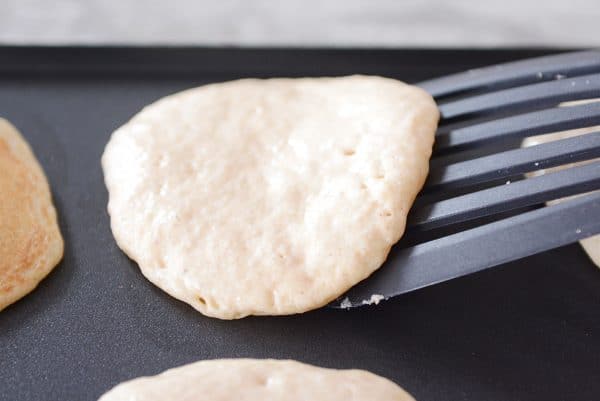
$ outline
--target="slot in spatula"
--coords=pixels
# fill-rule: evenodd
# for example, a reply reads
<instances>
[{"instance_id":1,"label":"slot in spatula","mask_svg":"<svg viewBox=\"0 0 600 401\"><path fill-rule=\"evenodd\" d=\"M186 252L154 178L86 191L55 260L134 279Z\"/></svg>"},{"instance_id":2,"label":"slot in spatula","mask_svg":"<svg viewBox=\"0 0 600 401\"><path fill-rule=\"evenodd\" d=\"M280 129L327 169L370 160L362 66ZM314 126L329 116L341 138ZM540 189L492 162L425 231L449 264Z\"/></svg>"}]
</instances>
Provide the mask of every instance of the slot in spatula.
<instances>
[{"instance_id":1,"label":"slot in spatula","mask_svg":"<svg viewBox=\"0 0 600 401\"><path fill-rule=\"evenodd\" d=\"M520 148L521 140L531 136L600 125L600 102L558 107L560 102L600 98L600 49L531 59L473 70L416 84L433 95L438 103L442 118L436 137L429 178L409 215L406 233L399 243L394 246L384 266L329 306L346 308L365 305L561 246L600 233L600 192L592 192L600 188L600 161L592 161L600 156L600 130L579 136L525 148ZM589 163L542 175L526 178L523 173L583 161ZM544 206L547 201L574 195L582 195L551 206Z\"/></svg>"}]
</instances>

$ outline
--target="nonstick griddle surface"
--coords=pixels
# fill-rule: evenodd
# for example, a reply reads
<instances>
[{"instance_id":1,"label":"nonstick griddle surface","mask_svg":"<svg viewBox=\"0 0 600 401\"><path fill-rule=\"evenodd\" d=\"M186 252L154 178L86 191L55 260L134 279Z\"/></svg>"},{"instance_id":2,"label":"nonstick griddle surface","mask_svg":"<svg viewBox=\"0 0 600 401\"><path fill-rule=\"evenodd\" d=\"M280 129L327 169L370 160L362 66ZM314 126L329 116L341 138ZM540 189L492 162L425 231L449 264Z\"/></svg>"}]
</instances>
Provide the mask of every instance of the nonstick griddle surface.
<instances>
[{"instance_id":1,"label":"nonstick griddle surface","mask_svg":"<svg viewBox=\"0 0 600 401\"><path fill-rule=\"evenodd\" d=\"M136 265L117 248L110 231L100 157L111 132L148 103L179 90L211 82L251 76L341 75L355 73L381 74L413 82L482 65L545 54L552 50L325 50L158 48L54 48L0 47L0 115L12 121L30 142L50 180L66 245L64 260L34 292L0 313L0 401L36 400L92 401L117 383L140 375L152 375L172 367L202 359L231 357L290 358L327 367L367 369L396 381L421 401L486 400L600 400L600 273L576 244L412 293L377 306L348 311L323 309L297 316L247 318L236 321L211 320L162 292L143 278Z\"/></svg>"}]
</instances>

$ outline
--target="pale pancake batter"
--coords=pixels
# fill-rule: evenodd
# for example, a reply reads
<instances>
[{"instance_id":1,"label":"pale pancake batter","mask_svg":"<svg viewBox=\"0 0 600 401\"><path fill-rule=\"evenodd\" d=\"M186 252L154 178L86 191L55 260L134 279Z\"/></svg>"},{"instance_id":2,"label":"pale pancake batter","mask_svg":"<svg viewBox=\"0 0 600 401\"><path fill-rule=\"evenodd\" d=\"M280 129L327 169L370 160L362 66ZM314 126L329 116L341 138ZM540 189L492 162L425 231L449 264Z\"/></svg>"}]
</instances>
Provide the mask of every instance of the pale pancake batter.
<instances>
[{"instance_id":1,"label":"pale pancake batter","mask_svg":"<svg viewBox=\"0 0 600 401\"><path fill-rule=\"evenodd\" d=\"M110 197L108 208L113 233L119 246L138 263L143 274L157 286L207 315L229 320L250 315L273 315L299 313L325 305L377 269L403 233L408 212L425 179L439 114L432 97L421 89L381 77L355 76L338 78L276 79L263 80L249 79L205 86L169 96L145 108L114 133L101 160Z\"/></svg>"},{"instance_id":2,"label":"pale pancake batter","mask_svg":"<svg viewBox=\"0 0 600 401\"><path fill-rule=\"evenodd\" d=\"M269 360L231 359L221 360L201 361L166 371L156 376L139 378L120 384L101 397L99 401L196 401L200 400L225 401L415 401L410 395L391 381L363 370L338 370L321 368L289 360Z\"/></svg>"}]
</instances>

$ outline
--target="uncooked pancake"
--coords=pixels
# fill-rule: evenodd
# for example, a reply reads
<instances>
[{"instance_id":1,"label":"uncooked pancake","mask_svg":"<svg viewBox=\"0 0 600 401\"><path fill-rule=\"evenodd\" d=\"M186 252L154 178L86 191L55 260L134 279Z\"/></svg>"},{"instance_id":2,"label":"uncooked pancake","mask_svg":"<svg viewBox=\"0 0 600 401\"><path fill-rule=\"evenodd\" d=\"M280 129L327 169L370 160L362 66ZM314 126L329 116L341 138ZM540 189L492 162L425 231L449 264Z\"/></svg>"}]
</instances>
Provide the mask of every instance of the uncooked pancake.
<instances>
[{"instance_id":1,"label":"uncooked pancake","mask_svg":"<svg viewBox=\"0 0 600 401\"><path fill-rule=\"evenodd\" d=\"M600 126L584 128L565 131L543 135L527 138L523 143L524 146L532 146L553 141L555 140L564 139L589 133L596 131L600 131ZM600 235L597 235L581 240L580 243L592 261L600 268ZM571 164L555 168L540 170L531 174L532 175L539 175L544 173L558 170L562 168L567 168L600 160L599 158L584 162ZM566 107L579 104L600 101L598 99L583 101L562 103L561 106ZM551 202L547 202L550 204L560 202L559 200Z\"/></svg>"},{"instance_id":2,"label":"uncooked pancake","mask_svg":"<svg viewBox=\"0 0 600 401\"><path fill-rule=\"evenodd\" d=\"M34 289L43 278L58 264L63 254L63 242L57 222L56 212L53 205L47 180L33 153L23 138L13 126L5 120L0 118L0 310L13 303Z\"/></svg>"},{"instance_id":3,"label":"uncooked pancake","mask_svg":"<svg viewBox=\"0 0 600 401\"><path fill-rule=\"evenodd\" d=\"M411 396L391 381L363 370L338 370L321 368L289 360L269 360L232 359L203 361L168 370L156 376L139 378L120 384L102 396L99 401L196 401L200 400L225 401L415 401Z\"/></svg>"},{"instance_id":4,"label":"uncooked pancake","mask_svg":"<svg viewBox=\"0 0 600 401\"><path fill-rule=\"evenodd\" d=\"M408 212L425 179L439 114L432 97L422 90L391 79L366 76L353 76L339 78L249 79L205 86L172 95L148 106L113 134L101 159L109 195L108 208L112 230L119 246L138 263L144 276L162 289L207 315L229 320L250 315L273 315L299 313L325 305L378 268L403 233Z\"/></svg>"}]
</instances>

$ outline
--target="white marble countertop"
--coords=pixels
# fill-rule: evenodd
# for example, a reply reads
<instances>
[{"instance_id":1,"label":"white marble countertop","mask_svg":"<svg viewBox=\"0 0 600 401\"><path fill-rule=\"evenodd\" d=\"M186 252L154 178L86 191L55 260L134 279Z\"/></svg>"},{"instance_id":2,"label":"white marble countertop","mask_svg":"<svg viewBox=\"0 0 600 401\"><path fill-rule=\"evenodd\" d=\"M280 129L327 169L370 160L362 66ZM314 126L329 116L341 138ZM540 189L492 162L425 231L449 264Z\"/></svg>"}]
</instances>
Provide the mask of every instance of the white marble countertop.
<instances>
[{"instance_id":1,"label":"white marble countertop","mask_svg":"<svg viewBox=\"0 0 600 401\"><path fill-rule=\"evenodd\" d=\"M600 0L506 0L498 1L480 0L268 0L61 0L0 0L0 43L9 44L171 44L204 45L321 46L443 47L476 46L555 46L600 47Z\"/></svg>"}]
</instances>

